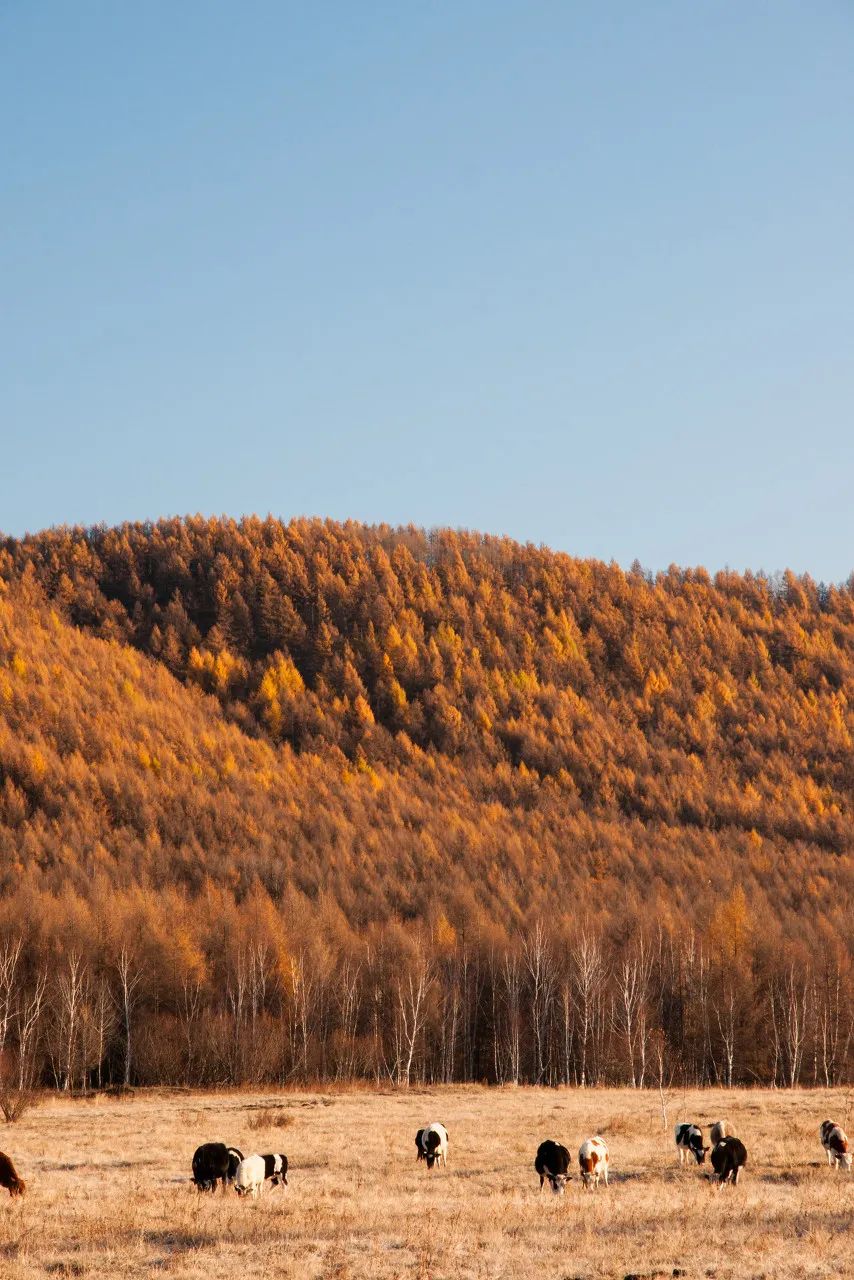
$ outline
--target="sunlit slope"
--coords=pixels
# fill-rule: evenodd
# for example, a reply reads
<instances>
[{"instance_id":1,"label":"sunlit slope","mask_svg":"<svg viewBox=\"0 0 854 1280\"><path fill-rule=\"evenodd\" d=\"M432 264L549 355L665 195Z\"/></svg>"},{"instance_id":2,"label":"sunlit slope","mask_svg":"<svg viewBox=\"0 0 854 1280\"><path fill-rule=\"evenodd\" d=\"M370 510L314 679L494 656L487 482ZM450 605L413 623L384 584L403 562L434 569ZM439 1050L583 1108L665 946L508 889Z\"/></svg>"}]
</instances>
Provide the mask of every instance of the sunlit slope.
<instances>
[{"instance_id":1,"label":"sunlit slope","mask_svg":"<svg viewBox=\"0 0 854 1280\"><path fill-rule=\"evenodd\" d=\"M764 930L844 930L850 900L854 627L850 590L824 590L807 581L673 572L658 579L501 540L308 522L196 520L105 530L57 530L5 545L0 707L4 876L38 876L56 892L67 882L85 889L92 868L125 885L200 887L209 882L240 898L257 881L275 898L296 888L310 910L341 910L348 925L444 909L458 927L505 929L532 910L610 919L642 909L665 914L727 899L738 881ZM51 598L52 613L37 603L41 589Z\"/></svg>"}]
</instances>

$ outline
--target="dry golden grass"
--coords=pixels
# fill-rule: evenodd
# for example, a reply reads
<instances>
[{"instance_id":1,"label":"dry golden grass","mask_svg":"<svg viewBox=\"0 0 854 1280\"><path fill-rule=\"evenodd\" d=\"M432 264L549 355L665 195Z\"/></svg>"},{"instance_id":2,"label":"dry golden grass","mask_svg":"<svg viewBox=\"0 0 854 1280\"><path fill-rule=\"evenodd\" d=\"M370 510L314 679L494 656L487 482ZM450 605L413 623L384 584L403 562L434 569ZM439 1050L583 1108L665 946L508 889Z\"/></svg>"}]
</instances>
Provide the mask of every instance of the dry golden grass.
<instances>
[{"instance_id":1,"label":"dry golden grass","mask_svg":"<svg viewBox=\"0 0 854 1280\"><path fill-rule=\"evenodd\" d=\"M658 1096L627 1091L501 1090L471 1087L382 1093L258 1094L138 1093L129 1100L51 1101L0 1132L0 1147L10 1153L30 1189L22 1200L0 1200L0 1277L165 1277L218 1280L239 1275L362 1280L519 1277L540 1280L637 1276L734 1277L832 1277L853 1274L851 1252L854 1221L854 1177L828 1169L816 1132L826 1116L851 1124L852 1095L839 1091L687 1093L672 1102L670 1118L710 1122L724 1115L749 1149L749 1163L740 1187L717 1192L696 1166L679 1169L671 1130L664 1136ZM189 1182L190 1157L199 1142L222 1139L250 1152L284 1150L290 1161L289 1188L267 1189L256 1204L239 1200L234 1193L199 1196ZM575 1173L564 1198L540 1194L532 1160L539 1141L552 1136L576 1152L581 1139L599 1131L610 1144L612 1186L585 1195ZM450 1132L450 1166L430 1173L415 1160L414 1130L437 1118Z\"/></svg>"}]
</instances>

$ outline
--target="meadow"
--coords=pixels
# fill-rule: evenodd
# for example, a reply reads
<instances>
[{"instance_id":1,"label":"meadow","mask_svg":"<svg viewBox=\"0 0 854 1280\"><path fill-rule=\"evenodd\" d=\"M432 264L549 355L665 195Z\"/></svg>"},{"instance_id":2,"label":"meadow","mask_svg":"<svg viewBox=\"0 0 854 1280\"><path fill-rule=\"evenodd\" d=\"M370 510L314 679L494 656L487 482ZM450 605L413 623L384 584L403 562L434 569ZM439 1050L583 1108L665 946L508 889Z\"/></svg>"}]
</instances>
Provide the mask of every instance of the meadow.
<instances>
[{"instance_id":1,"label":"meadow","mask_svg":"<svg viewBox=\"0 0 854 1280\"><path fill-rule=\"evenodd\" d=\"M822 1277L854 1274L850 1238L854 1221L854 1177L828 1168L816 1132L828 1116L851 1128L851 1090L750 1090L678 1092L670 1100L666 1134L658 1093L627 1090L564 1090L453 1087L433 1089L255 1093L148 1090L128 1098L50 1099L0 1132L0 1147L11 1155L29 1190L15 1201L0 1192L0 1275L6 1280L46 1277L168 1277L218 1280L239 1275L370 1280L518 1277L522 1280L591 1280L595 1277ZM285 1151L290 1163L288 1188L266 1189L256 1204L240 1200L233 1191L200 1196L190 1182L190 1161L197 1144L220 1139L249 1152ZM707 1124L722 1116L744 1141L750 1157L740 1186L717 1191L701 1166L678 1166L671 1125L682 1118ZM573 1178L564 1197L540 1193L532 1158L546 1136L564 1142L573 1154ZM579 1141L598 1131L611 1151L611 1186L584 1194L575 1162ZM416 1128L437 1118L451 1134L449 1166L430 1173L415 1159Z\"/></svg>"}]
</instances>

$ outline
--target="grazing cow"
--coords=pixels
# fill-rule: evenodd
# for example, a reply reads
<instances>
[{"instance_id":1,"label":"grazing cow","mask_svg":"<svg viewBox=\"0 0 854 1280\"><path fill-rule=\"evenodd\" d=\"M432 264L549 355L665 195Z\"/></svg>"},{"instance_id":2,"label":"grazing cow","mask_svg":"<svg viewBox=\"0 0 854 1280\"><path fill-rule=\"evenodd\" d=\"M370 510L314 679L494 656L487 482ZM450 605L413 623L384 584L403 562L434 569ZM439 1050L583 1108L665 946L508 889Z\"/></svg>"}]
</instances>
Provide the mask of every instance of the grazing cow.
<instances>
[{"instance_id":1,"label":"grazing cow","mask_svg":"<svg viewBox=\"0 0 854 1280\"><path fill-rule=\"evenodd\" d=\"M710 1140L712 1147L717 1145L727 1136L729 1131L727 1121L721 1120L712 1125L710 1131Z\"/></svg>"},{"instance_id":2,"label":"grazing cow","mask_svg":"<svg viewBox=\"0 0 854 1280\"><path fill-rule=\"evenodd\" d=\"M828 1164L838 1169L844 1169L850 1171L852 1167L852 1154L849 1148L849 1141L841 1126L829 1120L825 1120L820 1127L820 1139L828 1158Z\"/></svg>"},{"instance_id":3,"label":"grazing cow","mask_svg":"<svg viewBox=\"0 0 854 1280\"><path fill-rule=\"evenodd\" d=\"M738 1183L740 1172L747 1162L747 1152L742 1142L736 1137L730 1135L725 1137L716 1145L712 1151L711 1159L714 1171L718 1178L720 1189L728 1181L734 1185Z\"/></svg>"},{"instance_id":4,"label":"grazing cow","mask_svg":"<svg viewBox=\"0 0 854 1280\"><path fill-rule=\"evenodd\" d=\"M703 1146L702 1131L698 1126L687 1123L676 1124L675 1131L675 1140L678 1152L680 1167L689 1153L693 1154L698 1164L704 1163L706 1155L711 1148Z\"/></svg>"},{"instance_id":5,"label":"grazing cow","mask_svg":"<svg viewBox=\"0 0 854 1280\"><path fill-rule=\"evenodd\" d=\"M535 1169L540 1177L540 1194L547 1179L554 1194L563 1195L565 1188L565 1184L569 1176L570 1154L566 1147L551 1140L546 1140L539 1145L535 1160Z\"/></svg>"},{"instance_id":6,"label":"grazing cow","mask_svg":"<svg viewBox=\"0 0 854 1280\"><path fill-rule=\"evenodd\" d=\"M429 1171L435 1162L447 1164L448 1146L448 1132L443 1124L435 1122L416 1132L417 1160L425 1159Z\"/></svg>"},{"instance_id":7,"label":"grazing cow","mask_svg":"<svg viewBox=\"0 0 854 1280\"><path fill-rule=\"evenodd\" d=\"M603 1177L605 1185L608 1186L609 1155L607 1146L601 1137L595 1136L585 1141L579 1151L579 1162L582 1182L585 1190L598 1187L600 1175Z\"/></svg>"},{"instance_id":8,"label":"grazing cow","mask_svg":"<svg viewBox=\"0 0 854 1280\"><path fill-rule=\"evenodd\" d=\"M288 1161L285 1155L278 1153L261 1155L256 1154L243 1159L238 1165L235 1177L235 1189L239 1195L251 1195L253 1199L258 1197L265 1182L269 1180L274 1187L279 1184L288 1185L287 1178Z\"/></svg>"},{"instance_id":9,"label":"grazing cow","mask_svg":"<svg viewBox=\"0 0 854 1280\"><path fill-rule=\"evenodd\" d=\"M199 1191L215 1191L217 1182L221 1181L223 1190L234 1181L237 1168L244 1156L236 1147L228 1147L222 1143L205 1143L197 1149L192 1159L193 1181Z\"/></svg>"},{"instance_id":10,"label":"grazing cow","mask_svg":"<svg viewBox=\"0 0 854 1280\"><path fill-rule=\"evenodd\" d=\"M0 1187L7 1189L12 1197L23 1195L26 1189L26 1184L17 1174L11 1159L5 1154L0 1151Z\"/></svg>"}]
</instances>

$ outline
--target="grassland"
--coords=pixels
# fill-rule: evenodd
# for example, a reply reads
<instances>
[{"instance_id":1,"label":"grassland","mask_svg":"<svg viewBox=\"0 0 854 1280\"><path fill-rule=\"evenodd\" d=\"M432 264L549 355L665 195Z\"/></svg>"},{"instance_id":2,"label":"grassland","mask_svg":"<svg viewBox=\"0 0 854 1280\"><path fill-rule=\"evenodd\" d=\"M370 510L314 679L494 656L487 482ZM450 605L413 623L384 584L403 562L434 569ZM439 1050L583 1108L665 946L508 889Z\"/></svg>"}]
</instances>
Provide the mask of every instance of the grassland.
<instances>
[{"instance_id":1,"label":"grassland","mask_svg":"<svg viewBox=\"0 0 854 1280\"><path fill-rule=\"evenodd\" d=\"M335 1280L518 1277L522 1280L590 1280L594 1277L833 1277L853 1274L854 1178L827 1168L816 1130L826 1116L851 1125L853 1094L842 1091L687 1093L672 1098L669 1118L710 1122L724 1115L748 1147L749 1163L740 1187L717 1192L698 1167L679 1169L671 1131L664 1136L659 1096L623 1090L556 1091L450 1088L401 1092L222 1094L147 1092L125 1100L49 1100L0 1133L0 1147L11 1155L29 1187L25 1198L0 1200L0 1275L5 1280L44 1277L169 1277L211 1280L234 1276L331 1277ZM241 1202L233 1192L199 1197L189 1182L190 1159L198 1142L223 1139L249 1152L284 1150L291 1165L289 1188L266 1190L257 1203ZM598 1131L608 1140L612 1163L611 1187L583 1194L576 1173L563 1198L539 1193L532 1160L539 1140L552 1136L576 1152L581 1139ZM450 1167L430 1173L415 1160L414 1130L437 1118L450 1132Z\"/></svg>"}]
</instances>

